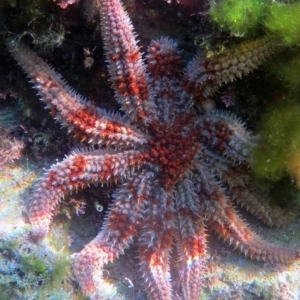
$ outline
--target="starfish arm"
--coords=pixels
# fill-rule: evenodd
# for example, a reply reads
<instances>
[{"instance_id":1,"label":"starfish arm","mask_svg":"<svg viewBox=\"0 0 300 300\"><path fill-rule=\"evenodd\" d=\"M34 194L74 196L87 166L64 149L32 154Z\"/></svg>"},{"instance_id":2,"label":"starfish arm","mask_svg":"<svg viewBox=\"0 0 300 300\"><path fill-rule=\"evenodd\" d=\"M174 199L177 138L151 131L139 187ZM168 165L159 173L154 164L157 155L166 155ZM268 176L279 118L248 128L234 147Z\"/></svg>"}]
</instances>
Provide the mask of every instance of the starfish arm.
<instances>
[{"instance_id":1,"label":"starfish arm","mask_svg":"<svg viewBox=\"0 0 300 300\"><path fill-rule=\"evenodd\" d=\"M158 300L168 300L172 299L172 293L170 281L170 275L168 261L174 234L173 225L173 202L172 197L161 190L157 185L152 188L152 195L150 195L150 201L147 205L145 212L145 218L143 221L143 227L139 239L139 250L140 270L143 275L147 289L149 299Z\"/></svg>"},{"instance_id":2,"label":"starfish arm","mask_svg":"<svg viewBox=\"0 0 300 300\"><path fill-rule=\"evenodd\" d=\"M242 207L244 207L253 215L269 226L283 227L288 223L294 220L296 216L295 212L290 209L281 209L280 207L268 205L268 192L257 186L253 183L247 171L248 169L241 165L237 166L233 166L226 164L212 153L206 150L202 156L209 165L215 170L215 174L225 187L226 187L227 193L236 203Z\"/></svg>"},{"instance_id":3,"label":"starfish arm","mask_svg":"<svg viewBox=\"0 0 300 300\"><path fill-rule=\"evenodd\" d=\"M91 143L103 143L107 145L112 144L118 146L143 144L147 142L146 136L133 127L126 123L126 121L119 116L110 114L96 107L72 90L52 68L32 51L22 43L17 45L12 41L7 41L7 46L16 60L31 80L41 99L50 109L53 116L77 136L83 140L87 140Z\"/></svg>"},{"instance_id":4,"label":"starfish arm","mask_svg":"<svg viewBox=\"0 0 300 300\"><path fill-rule=\"evenodd\" d=\"M227 242L232 245L241 252L253 259L261 260L276 263L290 263L299 259L300 255L299 250L279 246L265 241L253 232L245 222L238 216L229 199L225 196L224 192L211 175L207 169L205 172L205 178L203 178L201 186L198 193L203 206L202 210L205 214L208 226ZM212 180L208 180L210 176Z\"/></svg>"},{"instance_id":5,"label":"starfish arm","mask_svg":"<svg viewBox=\"0 0 300 300\"><path fill-rule=\"evenodd\" d=\"M76 277L82 289L83 293L93 299L98 299L97 296L98 295L106 299L106 289L113 289L102 277L102 273L103 265L116 259L129 245L139 229L139 223L145 204L149 198L149 196L154 177L153 173L143 170L137 175L132 177L126 183L122 185L114 195L114 201L108 214L107 218L101 231L94 240L87 245L76 257L73 269Z\"/></svg>"},{"instance_id":6,"label":"starfish arm","mask_svg":"<svg viewBox=\"0 0 300 300\"><path fill-rule=\"evenodd\" d=\"M209 224L214 231L241 252L252 259L267 261L274 263L291 263L299 259L300 255L298 250L280 246L267 242L253 232L249 227L237 214L226 198L228 206L221 216L216 217L209 221ZM217 214L221 212L220 210Z\"/></svg>"},{"instance_id":7,"label":"starfish arm","mask_svg":"<svg viewBox=\"0 0 300 300\"><path fill-rule=\"evenodd\" d=\"M194 190L194 184L188 179L184 179L177 185L176 202L176 208L178 219L176 241L179 255L182 263L181 265L180 272L183 278L183 285L184 299L193 300L199 299L200 292L202 288L201 282L205 268L206 242L206 235L204 225L205 219L199 214L201 213L198 208L198 197Z\"/></svg>"},{"instance_id":8,"label":"starfish arm","mask_svg":"<svg viewBox=\"0 0 300 300\"><path fill-rule=\"evenodd\" d=\"M244 207L253 215L269 226L283 227L288 223L294 220L296 216L295 212L290 209L282 209L277 206L271 206L267 205L268 201L268 197L267 193L263 191L259 188L255 186L248 175L246 175L244 171L239 168L230 168L217 162L214 169L218 171L218 176L225 185L232 199L242 207Z\"/></svg>"},{"instance_id":9,"label":"starfish arm","mask_svg":"<svg viewBox=\"0 0 300 300\"><path fill-rule=\"evenodd\" d=\"M241 44L225 51L209 57L204 57L201 55L196 56L188 65L183 80L183 88L187 93L195 96L196 97L202 97L206 98L214 94L218 89L220 85L233 81L237 78L247 74L257 68L271 57L280 52L283 48L278 42L271 37L266 36L257 40Z\"/></svg>"},{"instance_id":10,"label":"starfish arm","mask_svg":"<svg viewBox=\"0 0 300 300\"><path fill-rule=\"evenodd\" d=\"M29 212L30 221L33 227L31 234L32 238L36 240L41 240L47 235L52 217L55 209L65 195L73 190L82 189L92 183L104 183L115 182L127 177L132 172L143 164L143 154L137 151L128 151L115 154L111 154L100 151L95 151L91 152L84 152L72 154L63 161L52 166L37 183L33 192Z\"/></svg>"},{"instance_id":11,"label":"starfish arm","mask_svg":"<svg viewBox=\"0 0 300 300\"><path fill-rule=\"evenodd\" d=\"M207 150L212 155L224 160L228 163L249 163L249 149L253 143L252 138L248 131L245 128L244 124L236 117L224 111L215 110L206 114L198 120L196 126L199 132L200 137L200 141L204 144L208 145Z\"/></svg>"},{"instance_id":12,"label":"starfish arm","mask_svg":"<svg viewBox=\"0 0 300 300\"><path fill-rule=\"evenodd\" d=\"M177 43L169 38L163 37L155 40L152 40L147 50L147 63L148 61L147 69L150 75L152 91L154 91L156 107L160 112L160 117L164 123L170 122L175 114L174 110L180 103L175 99L180 99L180 95L182 91L180 84L182 75L183 62L181 56L181 52L177 48Z\"/></svg>"},{"instance_id":13,"label":"starfish arm","mask_svg":"<svg viewBox=\"0 0 300 300\"><path fill-rule=\"evenodd\" d=\"M151 95L148 77L146 71L135 37L134 30L128 15L124 10L119 0L97 0L100 2L101 28L105 51L112 83L112 85L115 91L117 100L121 104L124 111L135 124L148 126L153 120L157 120L157 117L152 94Z\"/></svg>"}]
</instances>

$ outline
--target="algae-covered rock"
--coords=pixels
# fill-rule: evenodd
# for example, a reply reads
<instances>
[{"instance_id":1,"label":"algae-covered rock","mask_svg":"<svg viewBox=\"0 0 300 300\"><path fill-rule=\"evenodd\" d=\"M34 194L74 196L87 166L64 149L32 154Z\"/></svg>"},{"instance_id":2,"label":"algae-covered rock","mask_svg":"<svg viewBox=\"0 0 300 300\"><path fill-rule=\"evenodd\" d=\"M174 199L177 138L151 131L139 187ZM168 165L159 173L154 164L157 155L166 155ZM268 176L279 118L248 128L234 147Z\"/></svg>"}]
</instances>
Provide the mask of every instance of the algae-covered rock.
<instances>
[{"instance_id":1,"label":"algae-covered rock","mask_svg":"<svg viewBox=\"0 0 300 300\"><path fill-rule=\"evenodd\" d=\"M253 152L253 172L259 177L264 178L268 178L275 181L284 177L287 171L298 180L300 179L299 172L297 169L300 162L299 150L300 148L300 105L292 101L283 98L282 101L272 107L269 111L264 114L261 122L260 135L260 141Z\"/></svg>"},{"instance_id":2,"label":"algae-covered rock","mask_svg":"<svg viewBox=\"0 0 300 300\"><path fill-rule=\"evenodd\" d=\"M268 6L267 1L257 0L246 0L242 1L238 0L225 0L212 4L209 13L213 21L219 25L222 29L228 30L234 35L239 36L246 35L249 33L255 32L259 26L262 18L265 11Z\"/></svg>"},{"instance_id":3,"label":"algae-covered rock","mask_svg":"<svg viewBox=\"0 0 300 300\"><path fill-rule=\"evenodd\" d=\"M269 12L266 18L265 25L268 30L273 34L277 36L281 41L283 43L287 46L300 46L300 3L287 4L281 3L273 3L270 8Z\"/></svg>"}]
</instances>

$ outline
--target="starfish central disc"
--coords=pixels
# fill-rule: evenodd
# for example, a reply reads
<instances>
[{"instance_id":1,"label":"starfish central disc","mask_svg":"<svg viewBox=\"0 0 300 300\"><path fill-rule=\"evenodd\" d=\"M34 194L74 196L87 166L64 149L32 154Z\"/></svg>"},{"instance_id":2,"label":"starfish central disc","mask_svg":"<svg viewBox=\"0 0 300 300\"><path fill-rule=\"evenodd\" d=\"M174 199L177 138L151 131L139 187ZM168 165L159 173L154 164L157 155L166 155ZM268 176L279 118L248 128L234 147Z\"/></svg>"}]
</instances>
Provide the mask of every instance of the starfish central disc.
<instances>
[{"instance_id":1,"label":"starfish central disc","mask_svg":"<svg viewBox=\"0 0 300 300\"><path fill-rule=\"evenodd\" d=\"M196 154L200 151L199 137L200 138L199 132L193 128L192 124L196 121L194 117L189 115L175 119L171 126L166 124L160 125L153 123L152 124L151 138L149 142L150 146L149 155L149 161L159 167L160 175L160 179L166 190L170 190L184 173L189 170Z\"/></svg>"}]
</instances>

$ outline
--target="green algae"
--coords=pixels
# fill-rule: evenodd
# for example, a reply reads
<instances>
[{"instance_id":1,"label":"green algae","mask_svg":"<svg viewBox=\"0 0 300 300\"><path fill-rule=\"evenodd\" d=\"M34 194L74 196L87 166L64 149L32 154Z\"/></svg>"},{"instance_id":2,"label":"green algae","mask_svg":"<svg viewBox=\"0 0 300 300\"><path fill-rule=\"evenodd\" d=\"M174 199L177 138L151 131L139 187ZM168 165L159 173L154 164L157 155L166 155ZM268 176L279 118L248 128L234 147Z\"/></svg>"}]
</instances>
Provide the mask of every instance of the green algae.
<instances>
[{"instance_id":1,"label":"green algae","mask_svg":"<svg viewBox=\"0 0 300 300\"><path fill-rule=\"evenodd\" d=\"M253 162L252 166L254 174L259 178L267 178L276 181L281 179L285 176L287 171L290 175L295 175L295 164L297 164L298 154L300 147L300 121L299 117L300 113L300 105L291 101L286 100L274 105L262 118L260 132L260 140L257 147L253 151Z\"/></svg>"},{"instance_id":2,"label":"green algae","mask_svg":"<svg viewBox=\"0 0 300 300\"><path fill-rule=\"evenodd\" d=\"M62 255L58 260L53 263L52 267L52 271L50 277L50 283L51 287L55 289L60 287L59 286L61 285L62 281L71 276L71 263L69 257L66 255Z\"/></svg>"},{"instance_id":3,"label":"green algae","mask_svg":"<svg viewBox=\"0 0 300 300\"><path fill-rule=\"evenodd\" d=\"M282 43L286 46L300 46L300 3L283 3L264 0L224 0L219 2L213 2L209 11L209 14L214 23L224 30L228 30L233 36L243 36L257 33L262 29L266 30L268 34L274 35Z\"/></svg>"},{"instance_id":4,"label":"green algae","mask_svg":"<svg viewBox=\"0 0 300 300\"><path fill-rule=\"evenodd\" d=\"M273 3L270 7L269 12L266 18L265 27L273 34L279 38L284 45L289 46L300 46L300 3L287 4L279 3Z\"/></svg>"},{"instance_id":5,"label":"green algae","mask_svg":"<svg viewBox=\"0 0 300 300\"><path fill-rule=\"evenodd\" d=\"M39 258L35 255L31 254L31 255L21 257L20 260L21 265L22 265L25 272L29 272L33 273L37 275L41 275L47 272L48 270L48 268L46 264L43 260Z\"/></svg>"},{"instance_id":6,"label":"green algae","mask_svg":"<svg viewBox=\"0 0 300 300\"><path fill-rule=\"evenodd\" d=\"M300 54L298 53L292 54L294 55L287 57L289 56L283 56L281 60L277 60L271 64L270 65L270 71L275 74L275 76L281 80L284 85L284 88L288 88L287 93L288 93L294 97L292 98L297 98L298 91L300 86ZM292 94L297 93L294 95Z\"/></svg>"},{"instance_id":7,"label":"green algae","mask_svg":"<svg viewBox=\"0 0 300 300\"><path fill-rule=\"evenodd\" d=\"M15 33L15 38L19 41L25 37L30 37L34 44L44 48L51 48L52 49L61 45L65 37L66 32L61 20L52 7L55 7L54 1L32 0L17 1L15 0L3 0L0 5L0 15L5 19L13 7L15 15L13 22L6 20L5 33L8 34Z\"/></svg>"},{"instance_id":8,"label":"green algae","mask_svg":"<svg viewBox=\"0 0 300 300\"><path fill-rule=\"evenodd\" d=\"M261 20L268 6L266 1L258 0L226 0L215 3L213 3L209 12L209 14L213 21L220 27L225 30L229 30L232 35L239 36L247 35L247 34L255 32L261 24Z\"/></svg>"}]
</instances>

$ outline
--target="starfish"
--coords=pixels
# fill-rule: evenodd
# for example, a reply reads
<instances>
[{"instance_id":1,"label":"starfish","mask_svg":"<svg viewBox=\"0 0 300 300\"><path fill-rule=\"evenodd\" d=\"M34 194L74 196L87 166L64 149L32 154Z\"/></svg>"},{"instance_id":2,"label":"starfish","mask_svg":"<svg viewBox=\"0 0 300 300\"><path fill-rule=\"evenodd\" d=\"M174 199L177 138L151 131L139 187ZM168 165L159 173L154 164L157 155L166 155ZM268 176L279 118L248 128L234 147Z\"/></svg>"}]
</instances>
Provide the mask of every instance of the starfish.
<instances>
[{"instance_id":1,"label":"starfish","mask_svg":"<svg viewBox=\"0 0 300 300\"><path fill-rule=\"evenodd\" d=\"M135 240L138 248L139 266L149 298L156 300L173 300L171 277L169 267L170 253L173 243L177 247L180 259L179 273L182 277L183 300L198 299L201 291L201 278L205 271L207 229L212 230L235 248L252 259L274 262L291 263L299 258L299 250L274 245L261 239L241 218L234 207L233 200L249 209L252 213L269 225L282 225L290 214L280 210L268 208L260 199L260 195L248 176L249 148L255 141L239 119L225 112L217 111L199 115L195 111L193 104L196 97L207 97L215 92L219 85L251 71L280 49L275 41L267 37L234 48L225 53L208 58L199 55L189 63L184 71L180 52L175 42L165 37L152 41L148 49L146 66L136 41L133 27L119 0L94 0L101 16L101 28L110 76L116 99L121 105L124 115L109 113L96 107L72 90L55 71L24 44L7 41L7 47L34 84L42 100L51 111L52 115L78 137L91 143L102 145L100 150L78 150L52 166L37 182L31 197L29 215L32 226L31 237L39 242L47 236L53 215L62 198L73 190L83 189L92 184L118 184L101 232L75 256L73 271L84 294L91 299L106 299L110 285L102 276L103 265L116 260Z\"/></svg>"}]
</instances>

